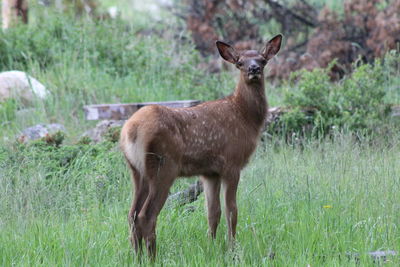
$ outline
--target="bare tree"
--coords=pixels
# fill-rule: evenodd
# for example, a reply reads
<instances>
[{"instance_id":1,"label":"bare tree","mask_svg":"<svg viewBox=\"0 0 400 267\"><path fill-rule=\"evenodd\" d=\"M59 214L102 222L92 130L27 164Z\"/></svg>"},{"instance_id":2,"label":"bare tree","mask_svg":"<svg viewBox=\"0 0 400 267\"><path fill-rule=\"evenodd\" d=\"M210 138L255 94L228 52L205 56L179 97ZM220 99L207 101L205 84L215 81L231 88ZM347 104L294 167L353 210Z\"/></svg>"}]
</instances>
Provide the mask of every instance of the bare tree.
<instances>
[{"instance_id":1,"label":"bare tree","mask_svg":"<svg viewBox=\"0 0 400 267\"><path fill-rule=\"evenodd\" d=\"M2 3L2 27L3 29L7 29L13 26L19 22L20 20L24 23L28 23L28 1L26 0L3 0Z\"/></svg>"}]
</instances>

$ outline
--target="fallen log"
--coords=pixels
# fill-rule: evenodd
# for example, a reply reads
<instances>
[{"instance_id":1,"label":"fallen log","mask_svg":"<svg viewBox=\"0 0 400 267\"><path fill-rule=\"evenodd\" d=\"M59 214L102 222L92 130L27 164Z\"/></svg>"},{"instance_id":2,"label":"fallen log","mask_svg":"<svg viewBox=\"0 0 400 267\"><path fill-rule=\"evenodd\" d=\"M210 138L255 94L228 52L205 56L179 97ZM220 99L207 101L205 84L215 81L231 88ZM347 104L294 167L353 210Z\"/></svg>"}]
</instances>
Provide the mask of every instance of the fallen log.
<instances>
[{"instance_id":1,"label":"fallen log","mask_svg":"<svg viewBox=\"0 0 400 267\"><path fill-rule=\"evenodd\" d=\"M141 108L145 106L152 105L160 105L177 108L183 107L187 107L196 106L202 102L198 100L182 100L180 101L152 102L135 103L121 104L104 104L86 105L83 107L85 115L86 120L125 120L129 118L132 114ZM268 109L268 115L266 119L267 124L272 121L276 120L284 111L284 108L278 107L273 107Z\"/></svg>"},{"instance_id":2,"label":"fallen log","mask_svg":"<svg viewBox=\"0 0 400 267\"><path fill-rule=\"evenodd\" d=\"M203 187L202 183L199 180L192 184L186 189L173 194L168 197L168 205L172 205L172 202L174 206L182 206L195 201L198 197L203 191Z\"/></svg>"},{"instance_id":3,"label":"fallen log","mask_svg":"<svg viewBox=\"0 0 400 267\"><path fill-rule=\"evenodd\" d=\"M145 106L152 105L159 105L171 107L176 108L196 106L202 102L198 100L181 100L179 101L175 101L153 102L133 103L123 104L105 104L87 105L83 107L85 114L85 118L88 120L101 120L105 119L114 120L124 120L128 119L131 115L141 108Z\"/></svg>"},{"instance_id":4,"label":"fallen log","mask_svg":"<svg viewBox=\"0 0 400 267\"><path fill-rule=\"evenodd\" d=\"M392 107L391 112L391 116L394 117L400 117L400 105L395 105L393 106Z\"/></svg>"},{"instance_id":5,"label":"fallen log","mask_svg":"<svg viewBox=\"0 0 400 267\"><path fill-rule=\"evenodd\" d=\"M145 106L152 105L159 105L171 107L175 108L188 107L196 106L202 102L198 100L181 100L179 101L151 102L136 103L120 104L104 104L86 105L83 107L85 114L85 118L88 120L125 120L129 118L132 114L141 108ZM284 113L289 109L282 107L272 107L268 109L268 114L266 120L266 126L271 122L275 121ZM400 105L393 105L391 115L393 117L400 117ZM303 108L304 112L311 113L315 110L308 108Z\"/></svg>"}]
</instances>

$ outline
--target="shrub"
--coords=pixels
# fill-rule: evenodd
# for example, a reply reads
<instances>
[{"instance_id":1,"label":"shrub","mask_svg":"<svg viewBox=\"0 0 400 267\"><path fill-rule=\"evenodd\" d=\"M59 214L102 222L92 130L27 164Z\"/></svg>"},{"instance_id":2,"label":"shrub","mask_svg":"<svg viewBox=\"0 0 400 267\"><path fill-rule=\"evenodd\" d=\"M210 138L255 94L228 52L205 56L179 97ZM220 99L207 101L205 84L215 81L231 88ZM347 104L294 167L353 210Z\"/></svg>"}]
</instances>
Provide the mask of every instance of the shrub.
<instances>
[{"instance_id":1,"label":"shrub","mask_svg":"<svg viewBox=\"0 0 400 267\"><path fill-rule=\"evenodd\" d=\"M388 115L390 111L390 105L384 101L386 93L385 86L385 82L390 74L383 65L380 60L376 60L373 65L369 64L362 64L356 67L357 61L354 65L354 72L337 83L330 83L329 68L325 69L315 69L310 72L304 70L296 73L296 77L301 77L295 86L285 94L284 103L288 107L288 111L279 120L270 126L269 130L276 133L277 132L289 135L295 132L303 135L318 137L324 136L330 133L333 128L345 129L356 132L364 132L368 134L373 134L387 122Z\"/></svg>"}]
</instances>

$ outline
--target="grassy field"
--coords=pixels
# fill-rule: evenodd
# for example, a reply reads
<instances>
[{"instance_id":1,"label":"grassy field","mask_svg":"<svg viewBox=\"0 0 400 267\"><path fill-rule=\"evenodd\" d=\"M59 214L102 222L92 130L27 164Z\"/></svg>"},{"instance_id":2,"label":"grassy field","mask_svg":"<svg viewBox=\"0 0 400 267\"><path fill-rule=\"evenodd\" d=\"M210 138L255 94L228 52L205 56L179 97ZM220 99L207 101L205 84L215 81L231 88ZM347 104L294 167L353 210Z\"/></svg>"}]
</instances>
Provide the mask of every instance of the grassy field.
<instances>
[{"instance_id":1,"label":"grassy field","mask_svg":"<svg viewBox=\"0 0 400 267\"><path fill-rule=\"evenodd\" d=\"M400 250L400 235L398 224L400 219L399 168L400 149L398 140L394 140L391 149L377 145L373 147L360 143L356 143L349 137L338 135L334 141L309 143L303 146L275 146L267 143L261 144L255 156L243 173L238 194L239 215L237 244L234 250L228 249L226 237L226 226L223 219L215 242L208 238L203 196L192 204L194 211L185 207L165 207L159 218L157 230L158 240L158 257L155 266L223 266L228 265L249 266L253 265L276 266L375 266L367 252L378 250ZM119 151L111 144L105 143L95 146L83 145L79 148L66 147L57 149L41 145L3 149L1 155L0 194L0 263L4 266L83 266L113 266L134 265L139 262L133 256L128 239L127 212L129 208L131 196L130 178ZM400 261L398 256L389 259L385 266L398 266ZM173 189L175 191L187 184L188 180L180 180ZM76 153L70 162L66 160L67 151Z\"/></svg>"},{"instance_id":2,"label":"grassy field","mask_svg":"<svg viewBox=\"0 0 400 267\"><path fill-rule=\"evenodd\" d=\"M149 264L146 258L141 262L134 256L128 240L127 213L130 207L132 187L128 171L116 144L107 142L91 145L77 143L81 134L96 123L84 121L82 106L86 104L187 99L210 100L229 94L235 85L234 73L225 72L210 75L197 66L201 60L189 40L189 34L173 23L172 31L159 35L160 23L147 21L141 14L137 24L121 20L109 21L96 21L48 12L42 7L33 5L31 23L6 32L0 32L0 71L16 69L26 71L43 83L51 92L50 99L35 102L31 107L20 106L10 115L0 114L0 266L132 266ZM355 138L352 134L339 133L330 138L289 145L279 139L262 142L253 158L242 174L238 195L239 215L237 241L234 249L228 248L224 216L215 241L208 239L203 195L188 207L165 207L162 211L157 226L158 256L155 266L376 266L384 263L373 261L367 252L379 250L394 250L400 253L400 164L400 135L387 136L385 141ZM62 122L67 128L66 141L59 148L39 142L24 146L15 142L15 134L36 123ZM277 87L268 85L267 92L271 106L281 105L283 90L289 90L288 85ZM399 78L394 74L388 83L388 100L399 103ZM181 190L194 180L183 179L176 182L171 191ZM384 266L400 266L399 255L388 258ZM124 11L124 19L133 18L132 13ZM154 30L150 33L143 33L144 27ZM23 108L33 108L26 112L20 112ZM112 1L104 1L110 6Z\"/></svg>"}]
</instances>

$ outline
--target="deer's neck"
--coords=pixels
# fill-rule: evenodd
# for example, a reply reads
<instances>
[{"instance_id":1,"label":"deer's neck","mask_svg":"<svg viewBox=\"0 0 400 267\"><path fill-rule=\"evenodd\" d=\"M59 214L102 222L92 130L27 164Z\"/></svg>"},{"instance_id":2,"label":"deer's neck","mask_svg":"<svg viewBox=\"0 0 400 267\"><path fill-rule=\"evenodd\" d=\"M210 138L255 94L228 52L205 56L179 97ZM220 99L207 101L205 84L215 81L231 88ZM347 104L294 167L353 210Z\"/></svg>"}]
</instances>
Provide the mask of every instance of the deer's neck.
<instances>
[{"instance_id":1,"label":"deer's neck","mask_svg":"<svg viewBox=\"0 0 400 267\"><path fill-rule=\"evenodd\" d=\"M251 83L246 83L243 77L241 76L238 84L233 95L233 100L247 122L252 125L255 130L259 131L263 125L267 114L267 101L265 91L264 79Z\"/></svg>"}]
</instances>

